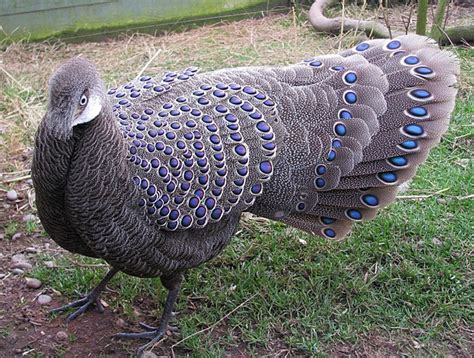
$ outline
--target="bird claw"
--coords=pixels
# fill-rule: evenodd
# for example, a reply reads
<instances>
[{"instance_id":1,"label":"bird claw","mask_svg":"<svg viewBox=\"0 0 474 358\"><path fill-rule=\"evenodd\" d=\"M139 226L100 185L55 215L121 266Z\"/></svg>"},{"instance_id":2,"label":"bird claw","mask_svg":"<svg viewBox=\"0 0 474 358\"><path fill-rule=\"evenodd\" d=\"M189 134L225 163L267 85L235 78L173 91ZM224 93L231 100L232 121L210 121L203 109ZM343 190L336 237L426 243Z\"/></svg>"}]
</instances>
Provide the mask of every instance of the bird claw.
<instances>
[{"instance_id":1,"label":"bird claw","mask_svg":"<svg viewBox=\"0 0 474 358\"><path fill-rule=\"evenodd\" d=\"M113 336L117 338L130 339L141 339L150 340L144 345L139 347L137 351L137 357L141 357L148 348L152 348L155 344L159 342L165 338L165 334L168 327L160 328L154 327L140 321L139 325L146 330L145 332L133 333L118 333Z\"/></svg>"},{"instance_id":2,"label":"bird claw","mask_svg":"<svg viewBox=\"0 0 474 358\"><path fill-rule=\"evenodd\" d=\"M61 313L66 311L70 308L79 307L79 308L68 316L67 315L66 321L70 322L76 318L83 313L90 309L95 305L99 313L104 313L104 308L100 301L95 297L89 295L63 306L50 310L49 313Z\"/></svg>"},{"instance_id":3,"label":"bird claw","mask_svg":"<svg viewBox=\"0 0 474 358\"><path fill-rule=\"evenodd\" d=\"M159 329L159 327L149 325L143 322L139 322L138 325L147 331L158 331ZM176 332L179 330L178 327L169 325L168 324L167 331Z\"/></svg>"}]
</instances>

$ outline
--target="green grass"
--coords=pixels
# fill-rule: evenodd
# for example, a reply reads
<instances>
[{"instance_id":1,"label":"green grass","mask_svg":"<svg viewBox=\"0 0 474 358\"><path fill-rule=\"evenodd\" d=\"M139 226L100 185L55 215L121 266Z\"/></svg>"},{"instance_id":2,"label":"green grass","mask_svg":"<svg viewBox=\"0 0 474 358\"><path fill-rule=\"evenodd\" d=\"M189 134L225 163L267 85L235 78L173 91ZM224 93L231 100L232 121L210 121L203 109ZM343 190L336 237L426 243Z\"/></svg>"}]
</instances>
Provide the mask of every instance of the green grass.
<instances>
[{"instance_id":1,"label":"green grass","mask_svg":"<svg viewBox=\"0 0 474 358\"><path fill-rule=\"evenodd\" d=\"M463 70L461 89L449 131L418 172L408 192L401 195L434 195L418 200L400 199L380 213L375 220L357 225L350 238L342 242L334 242L300 233L281 224L248 221L222 254L211 262L187 273L177 308L180 339L220 322L211 329L188 339L175 348L184 353L189 352L194 356L221 356L238 348L250 355L271 354L287 348L291 354L327 355L339 344L354 345L356 351L378 336L394 344L398 355L442 355L448 352L468 354L472 341L467 332L474 319L471 307L474 298L472 261L473 243L473 201L472 155L474 100L472 89L473 50L458 50ZM206 70L230 66L289 63L317 52L334 52L338 41L318 35L289 16L240 26L229 25L195 30L191 33L170 35L170 39L137 38L133 41L105 43L98 52L94 46L68 45L68 51L56 53L48 47L38 49L39 56L59 62L75 51L83 53L99 63L108 82L122 82L133 78L148 58L136 56L146 50L152 54L159 47L163 49L158 61L148 69L150 73L196 65ZM166 293L158 279L137 279L120 273L110 284L111 292L106 292L103 298L125 318L134 321L143 320L134 313L137 308L144 312L148 323L159 318ZM35 276L70 299L76 297L75 291L88 292L105 275L105 268L81 267L70 261L69 257L83 265L98 265L100 261L74 256L59 256L54 259L59 268L36 267ZM45 86L45 81L27 68L17 74L26 82ZM106 53L115 54L122 60L111 66ZM355 40L348 36L344 41L348 44ZM38 98L45 98L38 88ZM247 30L252 31L253 42ZM225 320L218 322L234 310Z\"/></svg>"}]
</instances>

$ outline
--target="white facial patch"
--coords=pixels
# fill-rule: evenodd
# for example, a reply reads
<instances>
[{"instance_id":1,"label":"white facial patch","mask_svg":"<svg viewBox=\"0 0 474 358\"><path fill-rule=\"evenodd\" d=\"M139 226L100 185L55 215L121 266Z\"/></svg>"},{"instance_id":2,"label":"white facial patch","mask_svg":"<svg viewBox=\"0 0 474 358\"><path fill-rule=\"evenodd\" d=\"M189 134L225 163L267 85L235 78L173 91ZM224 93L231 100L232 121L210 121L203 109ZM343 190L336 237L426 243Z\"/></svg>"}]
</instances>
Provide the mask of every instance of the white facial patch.
<instances>
[{"instance_id":1,"label":"white facial patch","mask_svg":"<svg viewBox=\"0 0 474 358\"><path fill-rule=\"evenodd\" d=\"M79 117L78 117L73 121L72 125L73 127L80 124L86 123L91 121L98 116L102 108L101 102L99 97L97 96L91 95L88 102L86 107Z\"/></svg>"}]
</instances>

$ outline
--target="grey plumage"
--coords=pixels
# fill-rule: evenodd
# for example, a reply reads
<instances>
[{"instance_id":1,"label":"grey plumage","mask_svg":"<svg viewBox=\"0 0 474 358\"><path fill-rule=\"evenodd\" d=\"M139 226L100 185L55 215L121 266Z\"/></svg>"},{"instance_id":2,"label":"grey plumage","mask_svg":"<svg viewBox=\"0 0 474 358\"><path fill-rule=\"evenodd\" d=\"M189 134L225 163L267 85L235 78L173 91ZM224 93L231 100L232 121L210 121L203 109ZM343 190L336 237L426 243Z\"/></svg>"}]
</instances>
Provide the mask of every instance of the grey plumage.
<instances>
[{"instance_id":1,"label":"grey plumage","mask_svg":"<svg viewBox=\"0 0 474 358\"><path fill-rule=\"evenodd\" d=\"M244 211L284 222L314 234L336 239L344 237L350 230L354 221L372 218L380 208L393 201L399 185L411 178L432 147L446 131L456 92L454 86L459 69L457 61L449 52L439 50L435 43L423 37L408 35L392 40L370 40L338 55L322 56L291 66L238 68L200 74L193 68L159 77L145 76L121 87L104 92L102 82L93 65L85 59L75 58L60 67L51 79L48 111L38 130L33 170L39 216L46 230L55 241L69 251L104 259L117 270L140 277L160 276L171 291L179 289L181 273L214 257L224 248L236 230L240 215Z\"/></svg>"}]
</instances>

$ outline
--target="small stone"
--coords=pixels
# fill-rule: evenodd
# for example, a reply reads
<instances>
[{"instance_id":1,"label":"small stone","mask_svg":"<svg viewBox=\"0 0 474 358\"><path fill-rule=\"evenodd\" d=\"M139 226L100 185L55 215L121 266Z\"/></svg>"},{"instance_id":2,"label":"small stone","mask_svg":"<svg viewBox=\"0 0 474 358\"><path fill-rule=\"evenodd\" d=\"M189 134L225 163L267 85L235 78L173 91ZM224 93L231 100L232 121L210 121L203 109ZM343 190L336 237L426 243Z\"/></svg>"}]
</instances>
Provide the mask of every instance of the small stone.
<instances>
[{"instance_id":1,"label":"small stone","mask_svg":"<svg viewBox=\"0 0 474 358\"><path fill-rule=\"evenodd\" d=\"M438 204L446 204L447 202L447 200L443 198L437 198L436 200Z\"/></svg>"},{"instance_id":2,"label":"small stone","mask_svg":"<svg viewBox=\"0 0 474 358\"><path fill-rule=\"evenodd\" d=\"M144 351L142 355L140 356L143 358L157 358L158 356L154 353L150 351Z\"/></svg>"},{"instance_id":3,"label":"small stone","mask_svg":"<svg viewBox=\"0 0 474 358\"><path fill-rule=\"evenodd\" d=\"M35 254L39 252L39 250L37 248L33 247L27 247L25 250L26 254L27 253Z\"/></svg>"},{"instance_id":4,"label":"small stone","mask_svg":"<svg viewBox=\"0 0 474 358\"><path fill-rule=\"evenodd\" d=\"M28 271L32 269L32 265L28 262L19 262L13 265L12 264L12 268L16 268L21 269L25 271Z\"/></svg>"},{"instance_id":5,"label":"small stone","mask_svg":"<svg viewBox=\"0 0 474 358\"><path fill-rule=\"evenodd\" d=\"M11 190L9 191L8 191L6 195L7 199L8 200L12 201L16 201L18 199L18 195L16 191L15 190Z\"/></svg>"},{"instance_id":6,"label":"small stone","mask_svg":"<svg viewBox=\"0 0 474 358\"><path fill-rule=\"evenodd\" d=\"M28 261L28 260L24 254L16 254L12 256L11 261L11 267L14 268L18 268L24 270L31 270L32 266Z\"/></svg>"},{"instance_id":7,"label":"small stone","mask_svg":"<svg viewBox=\"0 0 474 358\"><path fill-rule=\"evenodd\" d=\"M33 181L30 177L30 179L28 179L24 182L28 185L33 186Z\"/></svg>"},{"instance_id":8,"label":"small stone","mask_svg":"<svg viewBox=\"0 0 474 358\"><path fill-rule=\"evenodd\" d=\"M12 270L12 273L15 275L21 275L25 272L23 270L19 268L16 268Z\"/></svg>"},{"instance_id":9,"label":"small stone","mask_svg":"<svg viewBox=\"0 0 474 358\"><path fill-rule=\"evenodd\" d=\"M43 264L48 268L53 268L55 266L53 261L44 261Z\"/></svg>"},{"instance_id":10,"label":"small stone","mask_svg":"<svg viewBox=\"0 0 474 358\"><path fill-rule=\"evenodd\" d=\"M121 328L122 328L126 327L126 323L125 320L121 319L123 318L118 318L116 321L116 325Z\"/></svg>"},{"instance_id":11,"label":"small stone","mask_svg":"<svg viewBox=\"0 0 474 358\"><path fill-rule=\"evenodd\" d=\"M28 288L37 289L41 287L42 286L42 282L39 280L35 278L28 278L27 276L26 280L26 284Z\"/></svg>"},{"instance_id":12,"label":"small stone","mask_svg":"<svg viewBox=\"0 0 474 358\"><path fill-rule=\"evenodd\" d=\"M59 341L64 341L68 339L68 334L66 332L62 331L58 331L56 334L56 339Z\"/></svg>"},{"instance_id":13,"label":"small stone","mask_svg":"<svg viewBox=\"0 0 474 358\"><path fill-rule=\"evenodd\" d=\"M13 265L20 262L27 262L27 259L25 255L23 254L16 254L12 256L11 260L11 264Z\"/></svg>"},{"instance_id":14,"label":"small stone","mask_svg":"<svg viewBox=\"0 0 474 358\"><path fill-rule=\"evenodd\" d=\"M36 221L37 219L37 217L35 215L31 214L26 214L28 215L24 215L22 219L23 222Z\"/></svg>"},{"instance_id":15,"label":"small stone","mask_svg":"<svg viewBox=\"0 0 474 358\"><path fill-rule=\"evenodd\" d=\"M15 233L11 238L12 241L15 241L21 239L23 235L23 233L19 232L17 233Z\"/></svg>"},{"instance_id":16,"label":"small stone","mask_svg":"<svg viewBox=\"0 0 474 358\"><path fill-rule=\"evenodd\" d=\"M48 295L44 294L38 296L37 301L40 305L44 305L48 304L52 301L52 297Z\"/></svg>"},{"instance_id":17,"label":"small stone","mask_svg":"<svg viewBox=\"0 0 474 358\"><path fill-rule=\"evenodd\" d=\"M433 238L432 241L433 244L437 246L442 246L443 242L442 244L442 241L436 238Z\"/></svg>"},{"instance_id":18,"label":"small stone","mask_svg":"<svg viewBox=\"0 0 474 358\"><path fill-rule=\"evenodd\" d=\"M0 279L3 279L6 275L7 274L1 273L0 274Z\"/></svg>"}]
</instances>

